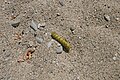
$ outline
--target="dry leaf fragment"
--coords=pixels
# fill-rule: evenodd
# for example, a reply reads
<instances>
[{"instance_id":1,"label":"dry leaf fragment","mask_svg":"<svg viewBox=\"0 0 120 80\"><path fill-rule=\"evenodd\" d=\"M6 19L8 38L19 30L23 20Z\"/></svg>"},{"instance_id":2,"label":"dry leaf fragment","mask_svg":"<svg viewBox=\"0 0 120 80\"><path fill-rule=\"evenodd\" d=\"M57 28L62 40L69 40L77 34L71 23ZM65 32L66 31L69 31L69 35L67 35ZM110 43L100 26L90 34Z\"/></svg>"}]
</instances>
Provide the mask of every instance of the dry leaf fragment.
<instances>
[{"instance_id":1,"label":"dry leaf fragment","mask_svg":"<svg viewBox=\"0 0 120 80\"><path fill-rule=\"evenodd\" d=\"M24 58L24 60L27 60L32 58L32 54L35 50L30 48L29 47L25 53Z\"/></svg>"},{"instance_id":2,"label":"dry leaf fragment","mask_svg":"<svg viewBox=\"0 0 120 80\"><path fill-rule=\"evenodd\" d=\"M22 39L22 35L19 33L15 33L14 36L14 40L21 40Z\"/></svg>"},{"instance_id":3,"label":"dry leaf fragment","mask_svg":"<svg viewBox=\"0 0 120 80\"><path fill-rule=\"evenodd\" d=\"M19 55L18 62L23 62L27 60L32 58L32 53L36 50L29 48L28 48L25 53L24 55L20 56Z\"/></svg>"}]
</instances>

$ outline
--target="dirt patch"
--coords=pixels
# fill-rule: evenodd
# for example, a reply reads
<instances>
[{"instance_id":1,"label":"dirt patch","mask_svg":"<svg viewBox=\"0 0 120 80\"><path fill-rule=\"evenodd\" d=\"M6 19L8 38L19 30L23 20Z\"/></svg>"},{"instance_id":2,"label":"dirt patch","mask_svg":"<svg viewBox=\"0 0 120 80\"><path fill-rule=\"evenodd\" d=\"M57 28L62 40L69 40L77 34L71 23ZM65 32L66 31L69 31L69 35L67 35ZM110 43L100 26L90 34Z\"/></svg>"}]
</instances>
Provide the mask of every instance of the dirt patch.
<instances>
[{"instance_id":1,"label":"dirt patch","mask_svg":"<svg viewBox=\"0 0 120 80\"><path fill-rule=\"evenodd\" d=\"M62 0L0 0L0 80L119 80L120 78L120 1L118 0ZM49 49L48 44L52 38L50 33L54 31L65 38L72 46L68 54L64 51L60 54L56 54L56 45L54 42ZM29 48L34 48L35 52L32 54L32 58L26 61L19 63L17 61L18 57L23 54ZM30 26L32 19L37 23L44 23L45 27L44 27L35 31ZM12 19L16 19L20 21L18 25L14 27L10 24ZM35 36L43 38L43 42L39 43L35 40Z\"/></svg>"}]
</instances>

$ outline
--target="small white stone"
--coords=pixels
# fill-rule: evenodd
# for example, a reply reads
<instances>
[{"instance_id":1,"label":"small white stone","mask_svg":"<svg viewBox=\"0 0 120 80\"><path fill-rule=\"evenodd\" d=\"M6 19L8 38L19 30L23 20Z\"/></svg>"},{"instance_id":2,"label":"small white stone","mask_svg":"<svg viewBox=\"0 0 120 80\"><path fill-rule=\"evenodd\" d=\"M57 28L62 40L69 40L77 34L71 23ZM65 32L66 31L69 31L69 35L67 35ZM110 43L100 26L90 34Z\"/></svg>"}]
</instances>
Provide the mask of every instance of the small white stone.
<instances>
[{"instance_id":1,"label":"small white stone","mask_svg":"<svg viewBox=\"0 0 120 80\"><path fill-rule=\"evenodd\" d=\"M115 18L117 22L118 20L119 22L119 18Z\"/></svg>"},{"instance_id":2,"label":"small white stone","mask_svg":"<svg viewBox=\"0 0 120 80\"><path fill-rule=\"evenodd\" d=\"M50 48L54 42L53 38L49 43L48 41L47 47Z\"/></svg>"},{"instance_id":3,"label":"small white stone","mask_svg":"<svg viewBox=\"0 0 120 80\"><path fill-rule=\"evenodd\" d=\"M82 37L77 37L80 39L82 39Z\"/></svg>"},{"instance_id":4,"label":"small white stone","mask_svg":"<svg viewBox=\"0 0 120 80\"><path fill-rule=\"evenodd\" d=\"M118 53L116 53L115 56L118 56Z\"/></svg>"},{"instance_id":5,"label":"small white stone","mask_svg":"<svg viewBox=\"0 0 120 80\"><path fill-rule=\"evenodd\" d=\"M113 60L117 60L117 57L113 57Z\"/></svg>"},{"instance_id":6,"label":"small white stone","mask_svg":"<svg viewBox=\"0 0 120 80\"><path fill-rule=\"evenodd\" d=\"M60 13L55 14L58 16L60 16Z\"/></svg>"},{"instance_id":7,"label":"small white stone","mask_svg":"<svg viewBox=\"0 0 120 80\"><path fill-rule=\"evenodd\" d=\"M106 21L110 21L110 16L108 15L104 15L104 17Z\"/></svg>"},{"instance_id":8,"label":"small white stone","mask_svg":"<svg viewBox=\"0 0 120 80\"><path fill-rule=\"evenodd\" d=\"M56 53L58 53L58 54L62 53L63 49L63 47L61 45L56 48Z\"/></svg>"},{"instance_id":9,"label":"small white stone","mask_svg":"<svg viewBox=\"0 0 120 80\"><path fill-rule=\"evenodd\" d=\"M64 0L59 0L59 4L62 6L64 6Z\"/></svg>"},{"instance_id":10,"label":"small white stone","mask_svg":"<svg viewBox=\"0 0 120 80\"><path fill-rule=\"evenodd\" d=\"M48 36L48 33L45 33L45 36Z\"/></svg>"},{"instance_id":11,"label":"small white stone","mask_svg":"<svg viewBox=\"0 0 120 80\"><path fill-rule=\"evenodd\" d=\"M38 29L43 29L44 28L46 24L44 23L39 23L38 25Z\"/></svg>"}]
</instances>

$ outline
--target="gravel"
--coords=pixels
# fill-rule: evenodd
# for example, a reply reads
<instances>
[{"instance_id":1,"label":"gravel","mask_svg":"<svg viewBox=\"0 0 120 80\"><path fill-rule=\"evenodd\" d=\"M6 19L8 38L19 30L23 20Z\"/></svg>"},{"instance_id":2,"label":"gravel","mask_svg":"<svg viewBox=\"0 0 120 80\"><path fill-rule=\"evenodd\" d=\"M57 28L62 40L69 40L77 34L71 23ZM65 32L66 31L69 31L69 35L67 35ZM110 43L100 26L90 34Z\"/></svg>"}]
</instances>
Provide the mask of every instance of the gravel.
<instances>
[{"instance_id":1,"label":"gravel","mask_svg":"<svg viewBox=\"0 0 120 80\"><path fill-rule=\"evenodd\" d=\"M40 44L43 42L43 38L41 37L36 37L36 41Z\"/></svg>"},{"instance_id":2,"label":"gravel","mask_svg":"<svg viewBox=\"0 0 120 80\"><path fill-rule=\"evenodd\" d=\"M63 47L61 45L56 48L56 53L59 54L63 52Z\"/></svg>"},{"instance_id":3,"label":"gravel","mask_svg":"<svg viewBox=\"0 0 120 80\"><path fill-rule=\"evenodd\" d=\"M15 19L11 21L10 20L10 24L15 28L19 26L20 22L20 20L19 19Z\"/></svg>"},{"instance_id":4,"label":"gravel","mask_svg":"<svg viewBox=\"0 0 120 80\"><path fill-rule=\"evenodd\" d=\"M33 20L32 19L30 26L33 30L37 31L38 27L38 24Z\"/></svg>"},{"instance_id":5,"label":"gravel","mask_svg":"<svg viewBox=\"0 0 120 80\"><path fill-rule=\"evenodd\" d=\"M120 23L114 18L120 18L120 5L119 0L0 0L1 9L0 10L0 79L3 80L41 80L119 80L120 78L120 40ZM71 46L69 53L62 51L62 47L58 47L58 45L54 41L51 41L52 38L50 32L56 32L61 35L70 42ZM20 63L17 62L19 55L23 55L27 48L31 48L35 48L35 52L32 54L32 58L24 62ZM18 16L21 15L19 18L21 23L14 29L10 22L12 13L15 15L14 20L17 20ZM22 33L23 30L23 34L19 44L19 40L14 40L14 33ZM74 35L70 33L74 30L69 28L72 27L75 31ZM41 27L42 22L46 24L45 27ZM39 31L37 22L40 23L40 29ZM37 42L36 37L41 39ZM57 16L57 13L60 13L60 16ZM43 43L41 38L44 38ZM19 23L18 21L13 24ZM107 15L104 18L104 14ZM60 53L62 54L57 54L56 52ZM30 26L32 26L32 30ZM107 26L107 28L104 27ZM31 43L31 47L30 46Z\"/></svg>"},{"instance_id":6,"label":"gravel","mask_svg":"<svg viewBox=\"0 0 120 80\"><path fill-rule=\"evenodd\" d=\"M104 17L106 21L110 21L110 16L108 15L104 15Z\"/></svg>"}]
</instances>

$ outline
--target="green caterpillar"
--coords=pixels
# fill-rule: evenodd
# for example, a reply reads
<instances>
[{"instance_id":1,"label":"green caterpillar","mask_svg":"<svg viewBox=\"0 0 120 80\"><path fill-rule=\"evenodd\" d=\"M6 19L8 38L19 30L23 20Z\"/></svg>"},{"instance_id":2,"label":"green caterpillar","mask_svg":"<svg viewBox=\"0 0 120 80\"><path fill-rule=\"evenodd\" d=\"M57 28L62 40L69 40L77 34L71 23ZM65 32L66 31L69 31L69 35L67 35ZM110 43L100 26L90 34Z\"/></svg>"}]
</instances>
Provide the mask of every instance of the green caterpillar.
<instances>
[{"instance_id":1,"label":"green caterpillar","mask_svg":"<svg viewBox=\"0 0 120 80\"><path fill-rule=\"evenodd\" d=\"M71 46L69 42L67 42L67 40L60 36L55 32L51 32L51 34L52 38L59 42L63 47L64 51L69 52L69 51L71 47Z\"/></svg>"}]
</instances>

